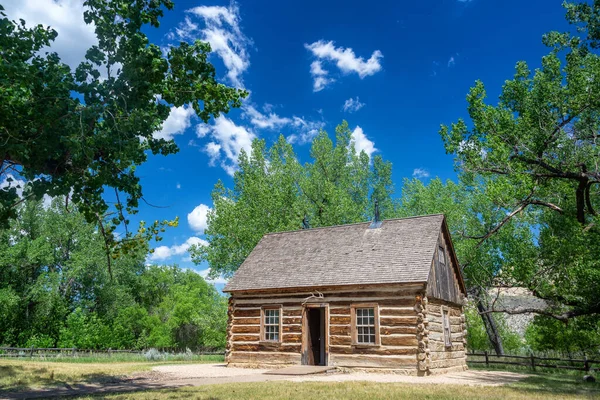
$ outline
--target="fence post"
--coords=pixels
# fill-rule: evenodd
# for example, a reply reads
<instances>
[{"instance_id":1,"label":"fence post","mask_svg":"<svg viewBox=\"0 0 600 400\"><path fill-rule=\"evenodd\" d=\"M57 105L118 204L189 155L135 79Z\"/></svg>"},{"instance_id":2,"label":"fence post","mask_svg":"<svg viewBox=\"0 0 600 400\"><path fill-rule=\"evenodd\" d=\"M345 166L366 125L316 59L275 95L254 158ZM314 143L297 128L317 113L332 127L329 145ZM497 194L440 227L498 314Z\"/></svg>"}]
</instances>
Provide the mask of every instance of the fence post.
<instances>
[{"instance_id":1,"label":"fence post","mask_svg":"<svg viewBox=\"0 0 600 400\"><path fill-rule=\"evenodd\" d=\"M486 350L484 351L485 359L486 367L490 367L489 366L488 351Z\"/></svg>"},{"instance_id":2,"label":"fence post","mask_svg":"<svg viewBox=\"0 0 600 400\"><path fill-rule=\"evenodd\" d=\"M584 352L584 364L585 372L588 373L590 372L590 364L588 360L587 356Z\"/></svg>"},{"instance_id":3,"label":"fence post","mask_svg":"<svg viewBox=\"0 0 600 400\"><path fill-rule=\"evenodd\" d=\"M72 356L75 357L76 353L76 349L74 346L72 349Z\"/></svg>"},{"instance_id":4,"label":"fence post","mask_svg":"<svg viewBox=\"0 0 600 400\"><path fill-rule=\"evenodd\" d=\"M112 351L110 347L108 350L108 354L110 358L112 355Z\"/></svg>"},{"instance_id":5,"label":"fence post","mask_svg":"<svg viewBox=\"0 0 600 400\"><path fill-rule=\"evenodd\" d=\"M30 353L30 358L31 358L33 357L34 347L35 346L31 346Z\"/></svg>"},{"instance_id":6,"label":"fence post","mask_svg":"<svg viewBox=\"0 0 600 400\"><path fill-rule=\"evenodd\" d=\"M533 352L530 353L531 366L533 371L535 371L535 358Z\"/></svg>"}]
</instances>

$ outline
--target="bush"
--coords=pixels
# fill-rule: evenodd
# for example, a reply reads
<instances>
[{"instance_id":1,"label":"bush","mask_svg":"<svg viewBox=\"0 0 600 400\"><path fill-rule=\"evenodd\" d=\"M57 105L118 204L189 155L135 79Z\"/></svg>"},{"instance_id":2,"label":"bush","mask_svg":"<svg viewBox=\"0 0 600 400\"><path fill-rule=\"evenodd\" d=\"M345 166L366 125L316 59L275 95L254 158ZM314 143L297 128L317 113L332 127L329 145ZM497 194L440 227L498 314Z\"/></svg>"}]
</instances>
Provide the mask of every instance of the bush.
<instances>
[{"instance_id":1,"label":"bush","mask_svg":"<svg viewBox=\"0 0 600 400\"><path fill-rule=\"evenodd\" d=\"M467 347L471 350L492 350L483 321L476 308L471 303L465 307L465 313L467 329ZM517 353L525 349L525 341L520 335L512 331L506 322L503 314L493 314L499 330L505 352L508 353Z\"/></svg>"},{"instance_id":2,"label":"bush","mask_svg":"<svg viewBox=\"0 0 600 400\"><path fill-rule=\"evenodd\" d=\"M144 355L147 361L159 361L164 360L165 356L161 352L154 348L150 348Z\"/></svg>"},{"instance_id":3,"label":"bush","mask_svg":"<svg viewBox=\"0 0 600 400\"><path fill-rule=\"evenodd\" d=\"M112 336L110 330L95 313L87 313L78 308L67 317L66 326L60 330L59 347L75 347L81 349L97 349L110 347Z\"/></svg>"},{"instance_id":4,"label":"bush","mask_svg":"<svg viewBox=\"0 0 600 400\"><path fill-rule=\"evenodd\" d=\"M35 334L29 338L26 343L24 347L47 348L52 348L55 344L55 340L51 337L47 335L41 334Z\"/></svg>"}]
</instances>

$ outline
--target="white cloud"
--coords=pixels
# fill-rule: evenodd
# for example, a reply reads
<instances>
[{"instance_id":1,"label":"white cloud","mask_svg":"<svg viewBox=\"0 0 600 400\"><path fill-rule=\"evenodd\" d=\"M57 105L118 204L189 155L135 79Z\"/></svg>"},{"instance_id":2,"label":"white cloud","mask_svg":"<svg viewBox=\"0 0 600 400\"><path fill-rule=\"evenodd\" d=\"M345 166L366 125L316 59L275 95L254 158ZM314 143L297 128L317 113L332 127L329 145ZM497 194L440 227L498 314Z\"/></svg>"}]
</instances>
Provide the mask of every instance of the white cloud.
<instances>
[{"instance_id":1,"label":"white cloud","mask_svg":"<svg viewBox=\"0 0 600 400\"><path fill-rule=\"evenodd\" d=\"M242 75L250 66L249 55L246 48L252 43L241 31L239 9L236 3L232 2L229 7L217 6L199 6L187 10L188 15L175 31L176 36L182 40L194 40L198 39L210 43L212 49L221 59L227 70L227 77L231 84L237 87L243 87ZM205 27L200 27L192 18L202 19Z\"/></svg>"},{"instance_id":2,"label":"white cloud","mask_svg":"<svg viewBox=\"0 0 600 400\"><path fill-rule=\"evenodd\" d=\"M218 284L226 284L229 280L222 277L220 277L213 279L207 278L210 273L210 268L207 269L198 272L199 276L200 275L206 280L211 283Z\"/></svg>"},{"instance_id":3,"label":"white cloud","mask_svg":"<svg viewBox=\"0 0 600 400\"><path fill-rule=\"evenodd\" d=\"M270 129L272 130L287 127L293 128L296 132L287 138L290 143L295 143L302 144L310 142L318 133L320 129L324 127L325 123L321 121L312 121L298 116L286 117L280 117L277 113L271 112L267 115L263 114L251 105L245 105L243 117L249 118L251 123L256 127L260 129ZM270 111L273 107L267 107Z\"/></svg>"},{"instance_id":4,"label":"white cloud","mask_svg":"<svg viewBox=\"0 0 600 400\"><path fill-rule=\"evenodd\" d=\"M51 50L57 52L63 62L74 68L83 60L86 52L91 46L97 44L97 39L94 32L94 24L86 25L83 18L84 9L83 0L14 0L3 3L8 19L15 20L24 19L29 28L39 24L52 27L58 34L57 38L51 45Z\"/></svg>"},{"instance_id":5,"label":"white cloud","mask_svg":"<svg viewBox=\"0 0 600 400\"><path fill-rule=\"evenodd\" d=\"M275 113L271 112L267 115L261 113L254 107L250 105L246 105L244 108L245 117L246 116L250 118L250 122L258 128L265 129L276 129L286 125L291 124L293 120L285 117L281 117Z\"/></svg>"},{"instance_id":6,"label":"white cloud","mask_svg":"<svg viewBox=\"0 0 600 400\"><path fill-rule=\"evenodd\" d=\"M181 184L179 183L177 183L176 186L177 189L181 189Z\"/></svg>"},{"instance_id":7,"label":"white cloud","mask_svg":"<svg viewBox=\"0 0 600 400\"><path fill-rule=\"evenodd\" d=\"M344 102L343 109L346 112L352 113L357 111L361 109L365 104L360 102L358 97L357 95L356 99L352 98L348 99Z\"/></svg>"},{"instance_id":8,"label":"white cloud","mask_svg":"<svg viewBox=\"0 0 600 400\"><path fill-rule=\"evenodd\" d=\"M164 122L161 130L154 132L153 137L159 139L172 140L175 135L183 134L185 130L191 126L191 119L196 115L194 110L191 106L185 105L180 107L172 107L169 116Z\"/></svg>"},{"instance_id":9,"label":"white cloud","mask_svg":"<svg viewBox=\"0 0 600 400\"><path fill-rule=\"evenodd\" d=\"M447 66L449 67L453 67L456 63L455 57L453 56L452 55L448 61Z\"/></svg>"},{"instance_id":10,"label":"white cloud","mask_svg":"<svg viewBox=\"0 0 600 400\"><path fill-rule=\"evenodd\" d=\"M311 64L310 72L314 79L313 84L313 91L316 92L320 91L335 81L335 79L327 77L329 71L323 70L321 61L313 61Z\"/></svg>"},{"instance_id":11,"label":"white cloud","mask_svg":"<svg viewBox=\"0 0 600 400\"><path fill-rule=\"evenodd\" d=\"M352 131L351 139L354 144L355 149L359 155L363 151L370 157L377 150L375 147L373 142L367 138L360 126L358 126Z\"/></svg>"},{"instance_id":12,"label":"white cloud","mask_svg":"<svg viewBox=\"0 0 600 400\"><path fill-rule=\"evenodd\" d=\"M209 126L205 124L198 124L196 127L196 133L199 138L202 138L206 136L210 131L210 126Z\"/></svg>"},{"instance_id":13,"label":"white cloud","mask_svg":"<svg viewBox=\"0 0 600 400\"><path fill-rule=\"evenodd\" d=\"M300 145L312 142L312 141L318 134L320 130L325 126L325 122L315 121L307 121L303 119L298 117L294 117L293 120L294 120L293 125L299 132L290 135L286 138L289 143L294 144L300 144Z\"/></svg>"},{"instance_id":14,"label":"white cloud","mask_svg":"<svg viewBox=\"0 0 600 400\"><path fill-rule=\"evenodd\" d=\"M247 127L237 125L231 120L222 115L215 119L212 125L208 125L210 137L212 141L205 146L204 150L210 157L210 164L213 165L219 160L221 166L231 177L237 169L237 164L240 153L243 148L250 155L252 141L258 136Z\"/></svg>"},{"instance_id":15,"label":"white cloud","mask_svg":"<svg viewBox=\"0 0 600 400\"><path fill-rule=\"evenodd\" d=\"M25 180L20 179L11 174L6 174L3 179L0 183L0 191L7 191L14 188L18 197L23 199L23 193L27 184ZM42 198L42 208L47 209L51 207L54 197L44 194Z\"/></svg>"},{"instance_id":16,"label":"white cloud","mask_svg":"<svg viewBox=\"0 0 600 400\"><path fill-rule=\"evenodd\" d=\"M428 178L430 175L429 171L423 168L417 168L413 170L413 172L412 176L415 178L421 179L424 178Z\"/></svg>"},{"instance_id":17,"label":"white cloud","mask_svg":"<svg viewBox=\"0 0 600 400\"><path fill-rule=\"evenodd\" d=\"M320 40L311 44L305 44L305 48L311 51L314 56L318 59L311 64L310 72L314 79L313 88L315 92L321 90L335 80L327 77L328 71L324 69L322 61L329 61L335 64L343 74L356 73L362 79L368 76L373 75L381 70L381 66L380 59L384 57L380 50L375 50L369 59L365 61L363 57L357 57L351 48L335 47L333 41L328 41Z\"/></svg>"},{"instance_id":18,"label":"white cloud","mask_svg":"<svg viewBox=\"0 0 600 400\"><path fill-rule=\"evenodd\" d=\"M166 246L160 246L154 249L154 253L149 257L149 260L154 261L158 261L165 260L173 256L178 255L182 255L186 253L192 245L208 246L208 242L200 238L196 237L189 237L184 243L180 245Z\"/></svg>"},{"instance_id":19,"label":"white cloud","mask_svg":"<svg viewBox=\"0 0 600 400\"><path fill-rule=\"evenodd\" d=\"M7 174L4 178L0 184L0 191L7 191L13 188L16 190L16 193L19 198L22 198L26 182L24 180L16 178L13 174Z\"/></svg>"},{"instance_id":20,"label":"white cloud","mask_svg":"<svg viewBox=\"0 0 600 400\"><path fill-rule=\"evenodd\" d=\"M203 233L207 226L207 215L211 208L204 204L200 204L191 212L187 215L188 223L193 231Z\"/></svg>"},{"instance_id":21,"label":"white cloud","mask_svg":"<svg viewBox=\"0 0 600 400\"><path fill-rule=\"evenodd\" d=\"M216 160L219 156L221 148L221 145L218 144L214 142L210 142L204 147L204 151L209 155L210 159L210 160L209 164L213 167Z\"/></svg>"}]
</instances>

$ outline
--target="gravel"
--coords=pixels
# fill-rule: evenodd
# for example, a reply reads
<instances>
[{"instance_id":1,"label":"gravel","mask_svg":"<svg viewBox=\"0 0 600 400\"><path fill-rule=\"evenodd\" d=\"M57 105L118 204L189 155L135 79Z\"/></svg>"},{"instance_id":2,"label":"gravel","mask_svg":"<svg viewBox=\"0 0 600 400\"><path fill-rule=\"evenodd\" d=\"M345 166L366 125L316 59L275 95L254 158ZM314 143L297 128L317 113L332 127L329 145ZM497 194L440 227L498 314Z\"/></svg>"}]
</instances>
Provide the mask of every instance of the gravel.
<instances>
[{"instance_id":1,"label":"gravel","mask_svg":"<svg viewBox=\"0 0 600 400\"><path fill-rule=\"evenodd\" d=\"M160 380L199 379L196 384L202 385L202 378L207 379L206 383L215 380L209 378L225 378L216 380L220 383L228 383L252 381L285 380L296 382L334 382L363 381L387 383L450 384L477 386L497 386L517 382L528 375L505 371L491 371L471 370L458 373L453 373L421 377L389 373L384 374L376 373L353 372L349 373L333 373L299 376L275 376L263 375L268 369L229 368L222 364L181 364L177 365L154 367L152 371L162 377Z\"/></svg>"},{"instance_id":2,"label":"gravel","mask_svg":"<svg viewBox=\"0 0 600 400\"><path fill-rule=\"evenodd\" d=\"M232 377L251 375L259 375L268 371L268 369L233 368L228 368L225 364L181 364L175 365L158 366L153 368L152 371L167 375L169 379L211 378Z\"/></svg>"}]
</instances>

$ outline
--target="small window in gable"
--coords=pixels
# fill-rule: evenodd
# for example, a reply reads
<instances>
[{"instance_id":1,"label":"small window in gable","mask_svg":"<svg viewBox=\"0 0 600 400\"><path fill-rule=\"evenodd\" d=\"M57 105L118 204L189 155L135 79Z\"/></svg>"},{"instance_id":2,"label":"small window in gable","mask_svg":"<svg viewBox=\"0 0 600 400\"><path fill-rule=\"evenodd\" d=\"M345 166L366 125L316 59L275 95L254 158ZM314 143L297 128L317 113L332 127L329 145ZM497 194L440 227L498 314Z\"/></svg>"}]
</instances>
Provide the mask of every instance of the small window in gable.
<instances>
[{"instance_id":1,"label":"small window in gable","mask_svg":"<svg viewBox=\"0 0 600 400\"><path fill-rule=\"evenodd\" d=\"M443 324L444 338L445 346L447 347L451 347L452 343L451 342L451 330L448 311L449 310L445 309L442 312L442 320Z\"/></svg>"},{"instance_id":2,"label":"small window in gable","mask_svg":"<svg viewBox=\"0 0 600 400\"><path fill-rule=\"evenodd\" d=\"M446 265L446 257L445 250L443 246L439 246L438 253L438 259L440 264L444 266Z\"/></svg>"}]
</instances>

